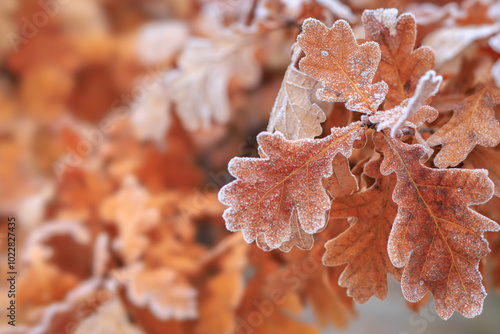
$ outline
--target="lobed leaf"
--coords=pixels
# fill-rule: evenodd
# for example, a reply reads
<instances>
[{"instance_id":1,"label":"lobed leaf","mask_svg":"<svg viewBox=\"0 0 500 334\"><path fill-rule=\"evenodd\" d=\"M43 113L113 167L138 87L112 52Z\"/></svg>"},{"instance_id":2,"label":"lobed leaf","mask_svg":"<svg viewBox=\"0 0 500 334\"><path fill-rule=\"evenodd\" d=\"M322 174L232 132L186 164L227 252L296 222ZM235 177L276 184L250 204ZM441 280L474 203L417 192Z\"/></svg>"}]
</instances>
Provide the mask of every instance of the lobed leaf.
<instances>
[{"instance_id":1,"label":"lobed leaf","mask_svg":"<svg viewBox=\"0 0 500 334\"><path fill-rule=\"evenodd\" d=\"M229 165L229 172L238 179L220 189L219 199L222 203L231 206L223 213L227 228L232 231L243 231L244 238L249 244L259 236L263 234L265 243L272 249L280 247L283 242L290 240L292 211L296 210L300 226L305 232L312 234L324 227L326 222L325 215L330 206L330 200L322 184L322 179L332 174L332 160L338 152L348 158L351 154L354 141L363 137L365 129L360 121L343 128L332 128L332 133L321 140L303 139L295 141L286 140L280 132L272 134L265 132L258 135L257 140L266 158L233 158Z\"/></svg>"},{"instance_id":2,"label":"lobed leaf","mask_svg":"<svg viewBox=\"0 0 500 334\"><path fill-rule=\"evenodd\" d=\"M346 102L346 108L350 110L370 114L375 112L386 96L388 88L384 82L372 83L378 65L380 61L380 50L376 42L368 42L358 46L350 25L344 20L337 21L331 28L327 28L324 24L315 19L310 18L304 21L302 33L298 36L297 41L307 56L300 61L300 69L322 83L324 88L317 90L318 98L325 101L338 102Z\"/></svg>"},{"instance_id":3,"label":"lobed leaf","mask_svg":"<svg viewBox=\"0 0 500 334\"><path fill-rule=\"evenodd\" d=\"M350 197L335 199L332 203L330 214L332 218L339 218L356 217L356 219L347 230L325 244L326 252L323 257L323 264L329 266L336 266L345 263L349 263L339 279L339 285L347 288L347 293L358 303L365 303L373 294L381 300L385 299L388 290L387 283L387 273L390 273L398 281L401 276L401 270L394 267L389 258L387 251L387 244L393 221L397 213L397 206L391 198L396 181L395 176L383 176L378 170L383 158L369 162L365 167L365 174L376 179L375 183L369 188Z\"/></svg>"},{"instance_id":4,"label":"lobed leaf","mask_svg":"<svg viewBox=\"0 0 500 334\"><path fill-rule=\"evenodd\" d=\"M403 294L408 301L417 302L429 291L433 294L437 312L444 319L448 319L455 310L470 318L480 314L486 293L481 282L482 278L478 268L479 260L489 252L487 240L482 236L485 231L498 231L499 227L495 222L470 209L469 206L487 202L493 196L493 183L488 179L486 170L442 169L432 169L424 166L419 161L426 149L420 145L409 145L380 133L374 133L374 141L376 150L383 153L385 158L380 168L381 174L388 175L394 172L397 176L397 183L392 198L398 205L398 212L389 239L388 250L391 261L397 267L404 267L401 281Z\"/></svg>"},{"instance_id":5,"label":"lobed leaf","mask_svg":"<svg viewBox=\"0 0 500 334\"><path fill-rule=\"evenodd\" d=\"M413 14L403 14L397 17L398 11L394 9L365 10L362 16L362 20L365 31L365 40L377 42L380 46L381 54L381 60L377 74L388 84L389 90L386 97L386 108L391 108L399 104L404 100L412 96L415 91L419 79L429 70L433 68L434 64L434 53L430 47L421 47L414 50L416 38L416 22Z\"/></svg>"},{"instance_id":6,"label":"lobed leaf","mask_svg":"<svg viewBox=\"0 0 500 334\"><path fill-rule=\"evenodd\" d=\"M477 145L488 147L492 147L497 146L500 142L500 126L493 109L495 105L500 103L500 92L484 88L483 90L467 98L459 107L455 109L452 117L449 122L442 127L426 141L431 146L443 145L440 151L434 159L434 164L441 168L449 166L455 166L462 162L473 149Z\"/></svg>"}]
</instances>

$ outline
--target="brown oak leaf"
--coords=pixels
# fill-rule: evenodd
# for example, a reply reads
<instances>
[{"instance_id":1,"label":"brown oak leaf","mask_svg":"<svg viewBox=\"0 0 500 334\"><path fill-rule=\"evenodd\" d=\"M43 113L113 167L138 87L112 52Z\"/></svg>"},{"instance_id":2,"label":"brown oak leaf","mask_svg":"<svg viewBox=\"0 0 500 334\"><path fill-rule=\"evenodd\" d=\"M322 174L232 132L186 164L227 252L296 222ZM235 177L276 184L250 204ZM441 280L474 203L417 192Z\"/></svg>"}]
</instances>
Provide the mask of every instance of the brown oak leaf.
<instances>
[{"instance_id":1,"label":"brown oak leaf","mask_svg":"<svg viewBox=\"0 0 500 334\"><path fill-rule=\"evenodd\" d=\"M373 79L380 61L380 49L376 42L369 42L358 45L349 24L343 20L337 21L331 28L327 28L324 24L315 19L309 18L303 23L303 31L297 38L298 43L307 56L300 61L300 69L322 83L324 88L317 90L318 98L325 101L338 102L346 102L346 108L350 110L370 114L374 113L384 100L388 90L387 84L380 82L372 84Z\"/></svg>"},{"instance_id":2,"label":"brown oak leaf","mask_svg":"<svg viewBox=\"0 0 500 334\"><path fill-rule=\"evenodd\" d=\"M481 313L483 301L486 295L478 267L479 260L489 252L487 240L482 236L485 231L499 231L498 224L472 210L469 206L486 202L493 196L493 183L488 179L486 170L442 169L431 169L421 164L419 160L425 153L425 148L420 145L409 145L380 133L374 133L374 141L377 151L382 152L385 158L380 168L381 174L388 175L395 172L398 180L392 198L398 205L398 214L393 224L388 245L389 256L395 267L404 267L401 281L403 294L408 301L415 302L421 300L429 290L433 294L436 310L441 318L447 319L457 310L466 317L471 318Z\"/></svg>"},{"instance_id":3,"label":"brown oak leaf","mask_svg":"<svg viewBox=\"0 0 500 334\"><path fill-rule=\"evenodd\" d=\"M484 89L466 99L459 107L454 110L453 116L448 123L442 127L426 141L431 146L443 145L441 149L434 160L434 164L440 168L444 168L448 166L455 166L464 160L476 145L491 147L497 146L500 142L500 126L493 109L495 105L500 103L500 93L496 90L490 90L484 87Z\"/></svg>"},{"instance_id":4,"label":"brown oak leaf","mask_svg":"<svg viewBox=\"0 0 500 334\"><path fill-rule=\"evenodd\" d=\"M326 211L330 208L330 200L322 184L322 178L332 175L332 160L337 153L350 157L355 140L362 138L365 129L360 121L343 128L332 128L332 134L322 139L303 139L295 141L286 140L281 133L261 133L257 138L260 148L267 158L233 158L229 165L229 172L238 179L223 187L219 193L219 201L231 207L223 213L227 228L232 231L243 231L243 236L248 243L252 242L260 235L264 235L266 244L272 249L280 247L283 242L290 240L292 211L296 209L300 224L305 232L312 234L324 227Z\"/></svg>"},{"instance_id":5,"label":"brown oak leaf","mask_svg":"<svg viewBox=\"0 0 500 334\"><path fill-rule=\"evenodd\" d=\"M282 84L271 113L267 132L280 131L287 139L294 140L305 138L313 138L321 134L322 130L321 123L326 120L326 116L322 109L315 103L311 103L311 96L318 82L311 77L305 74L296 68L296 63L303 52L296 43L293 48L292 62L285 73Z\"/></svg>"},{"instance_id":6,"label":"brown oak leaf","mask_svg":"<svg viewBox=\"0 0 500 334\"><path fill-rule=\"evenodd\" d=\"M493 182L495 186L495 195L500 198L500 149L498 146L496 149L477 146L468 156L466 160L464 160L464 167L471 169L478 169L480 168L487 169L489 173L488 176Z\"/></svg>"},{"instance_id":7,"label":"brown oak leaf","mask_svg":"<svg viewBox=\"0 0 500 334\"><path fill-rule=\"evenodd\" d=\"M339 278L339 285L348 288L347 293L358 303L365 303L373 294L381 300L385 299L388 290L387 283L387 272L399 280L401 276L401 270L394 267L389 258L387 251L387 244L393 221L397 213L397 206L392 199L392 193L397 179L393 176L383 176L378 170L382 161L382 157L367 164L364 170L366 175L377 180L371 187L352 196L333 200L330 212L332 218L341 218L356 217L350 227L340 235L325 244L326 252L323 258L323 264L330 266L335 266L348 263L347 267Z\"/></svg>"},{"instance_id":8,"label":"brown oak leaf","mask_svg":"<svg viewBox=\"0 0 500 334\"><path fill-rule=\"evenodd\" d=\"M378 9L376 10L365 10L362 16L362 20L365 30L365 40L377 42L380 46L381 52L381 60L378 71L378 76L382 78L388 85L389 91L386 97L385 108L391 108L399 104L404 100L412 96L416 88L418 82L425 72L433 68L434 64L434 53L430 47L421 47L414 50L416 38L416 22L413 14L403 14L397 17L398 12L397 9Z\"/></svg>"}]
</instances>

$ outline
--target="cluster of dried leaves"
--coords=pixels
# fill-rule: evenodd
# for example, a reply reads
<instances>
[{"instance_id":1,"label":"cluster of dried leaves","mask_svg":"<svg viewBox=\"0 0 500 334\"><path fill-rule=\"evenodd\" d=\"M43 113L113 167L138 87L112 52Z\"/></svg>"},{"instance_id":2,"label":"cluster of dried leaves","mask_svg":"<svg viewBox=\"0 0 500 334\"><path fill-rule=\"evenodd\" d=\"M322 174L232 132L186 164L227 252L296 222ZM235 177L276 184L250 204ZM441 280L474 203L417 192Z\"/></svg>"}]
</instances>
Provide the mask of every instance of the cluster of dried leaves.
<instances>
[{"instance_id":1,"label":"cluster of dried leaves","mask_svg":"<svg viewBox=\"0 0 500 334\"><path fill-rule=\"evenodd\" d=\"M6 230L7 216L17 217L18 309L16 328L0 323L0 333L288 333L317 333L328 323L343 329L356 314L354 302L365 303L372 295L383 300L387 293L387 272L400 282L410 309L418 311L431 291L440 317L448 318L456 309L469 318L480 313L485 295L481 275L491 267L495 286L500 287L500 236L483 232L497 230L500 176L498 109L500 78L500 7L492 1L467 0L462 3L417 4L403 0L393 4L400 10L385 9L386 0L285 0L73 0L48 7L38 0L7 0L0 3L1 58L0 85L0 225ZM299 319L307 305L312 307L317 320L313 325ZM6 280L0 281L0 295L7 296ZM253 140L268 122L268 130L258 135L258 153ZM230 158L238 154L229 167L236 181L225 171ZM268 253L246 242L254 241Z\"/></svg>"},{"instance_id":2,"label":"cluster of dried leaves","mask_svg":"<svg viewBox=\"0 0 500 334\"><path fill-rule=\"evenodd\" d=\"M484 153L470 154L477 147L493 148L500 143L500 125L495 116L495 106L500 104L500 90L493 80L495 68L488 68L492 75L458 92L454 83L455 77L437 75L433 68L435 64L444 66L445 59L436 58L432 48L424 46L415 49L417 30L416 19L413 14L398 15L398 9L364 10L361 20L365 38L356 38L347 21L339 20L329 27L313 17L305 20L269 122L268 132L258 134L260 158L233 158L228 169L236 179L219 192L219 201L231 207L224 212L227 229L242 232L248 244L255 240L261 248L288 251L292 245L307 250L313 246L312 234L321 232L327 226L328 218L351 218L350 228L326 243L323 264L328 266L347 265L338 282L356 302L363 303L373 295L383 300L387 293L387 273L400 281L404 297L410 302L419 302L430 291L440 317L447 320L455 310L470 318L481 313L486 294L478 264L490 251L483 232L500 230L500 225L470 207L486 203L492 198L498 179L495 166L476 163L489 159ZM332 127L330 134L318 139L326 113L310 98L314 94L323 102L343 102L348 116L344 127ZM452 99L453 114L438 104L431 103L436 99ZM352 163L359 174L353 176L347 159L353 155L353 148L361 151ZM487 14L487 3L474 2L466 4L470 10L480 8ZM428 37L431 45L440 38L438 30ZM328 117L335 118L343 115L334 109ZM491 26L492 32L498 31L498 23ZM499 34L489 40L493 45ZM363 150L368 140L370 149Z\"/></svg>"}]
</instances>

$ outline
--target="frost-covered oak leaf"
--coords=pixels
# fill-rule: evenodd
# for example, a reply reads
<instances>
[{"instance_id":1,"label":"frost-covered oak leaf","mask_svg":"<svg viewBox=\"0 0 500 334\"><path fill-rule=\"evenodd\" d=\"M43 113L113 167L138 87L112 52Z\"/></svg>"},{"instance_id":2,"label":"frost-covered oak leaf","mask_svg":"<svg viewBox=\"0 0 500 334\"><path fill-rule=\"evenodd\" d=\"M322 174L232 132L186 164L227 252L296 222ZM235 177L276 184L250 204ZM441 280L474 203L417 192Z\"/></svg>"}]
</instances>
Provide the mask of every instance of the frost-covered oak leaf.
<instances>
[{"instance_id":1,"label":"frost-covered oak leaf","mask_svg":"<svg viewBox=\"0 0 500 334\"><path fill-rule=\"evenodd\" d=\"M495 186L495 195L500 198L500 147L492 148L486 148L478 146L473 150L471 151L467 158L463 163L464 168L473 169L477 169L482 168L488 170L488 176L493 182Z\"/></svg>"},{"instance_id":2,"label":"frost-covered oak leaf","mask_svg":"<svg viewBox=\"0 0 500 334\"><path fill-rule=\"evenodd\" d=\"M389 91L386 97L386 101L385 108L392 108L413 95L420 77L434 66L434 53L430 47L420 47L414 51L416 36L416 22L413 14L403 14L398 17L398 13L397 9L378 9L376 10L365 10L362 16L362 20L365 31L365 40L377 42L380 46L381 52L381 61L378 69L377 76L384 80L389 86Z\"/></svg>"},{"instance_id":3,"label":"frost-covered oak leaf","mask_svg":"<svg viewBox=\"0 0 500 334\"><path fill-rule=\"evenodd\" d=\"M322 109L315 103L311 103L311 96L318 82L313 78L307 75L296 68L296 61L303 51L295 44L292 58L292 62L285 73L282 84L271 113L268 128L268 132L280 131L287 139L294 140L305 138L313 138L321 134L322 130L321 123L325 121L326 117Z\"/></svg>"},{"instance_id":4,"label":"frost-covered oak leaf","mask_svg":"<svg viewBox=\"0 0 500 334\"><path fill-rule=\"evenodd\" d=\"M372 83L375 74L380 60L380 48L376 42L368 42L358 46L352 30L347 22L343 20L337 21L331 28L327 28L323 23L315 19L309 18L303 23L303 31L298 37L298 43L307 56L299 62L300 69L323 84L323 88L317 91L318 98L325 101L338 102L345 102L348 110L371 114L375 112L384 100L388 90L387 84L383 82Z\"/></svg>"},{"instance_id":5,"label":"frost-covered oak leaf","mask_svg":"<svg viewBox=\"0 0 500 334\"><path fill-rule=\"evenodd\" d=\"M321 139L304 139L293 141L286 140L280 132L272 134L265 132L258 135L257 140L266 158L233 158L229 164L229 172L238 179L220 189L219 200L224 204L230 206L223 214L227 228L232 231L241 231L248 244L263 234L265 243L272 249L277 248L290 239L292 212L296 209L300 227L307 233L312 234L324 227L326 222L326 212L330 207L330 200L322 184L322 179L332 175L332 161L335 155L339 153L347 157L351 155L354 141L363 138L365 128L360 121L343 128L333 128L330 135Z\"/></svg>"},{"instance_id":6,"label":"frost-covered oak leaf","mask_svg":"<svg viewBox=\"0 0 500 334\"><path fill-rule=\"evenodd\" d=\"M493 196L493 185L486 170L442 169L432 169L421 164L419 160L425 153L425 148L420 145L409 145L380 133L374 133L375 149L385 156L379 172L385 175L396 173L397 182L392 198L398 205L398 213L393 225L389 239L388 250L391 261L397 267L404 267L401 281L403 294L408 301L415 302L421 300L428 291L432 293L437 312L442 319L449 319L455 310L470 318L480 314L486 293L481 281L482 277L478 269L478 262L489 252L487 240L482 236L485 231L498 231L499 227L495 222L470 209L469 206L487 202Z\"/></svg>"},{"instance_id":7,"label":"frost-covered oak leaf","mask_svg":"<svg viewBox=\"0 0 500 334\"><path fill-rule=\"evenodd\" d=\"M473 95L465 99L459 107L455 109L452 117L449 122L442 127L426 141L431 146L443 145L441 149L434 160L434 164L440 168L444 168L448 166L455 166L462 162L473 149L477 145L488 147L492 147L497 146L500 142L500 127L499 122L495 117L494 106L500 103L500 94L497 90L485 88Z\"/></svg>"},{"instance_id":8,"label":"frost-covered oak leaf","mask_svg":"<svg viewBox=\"0 0 500 334\"><path fill-rule=\"evenodd\" d=\"M330 218L341 218L356 217L355 221L348 229L338 236L325 244L326 251L323 257L323 263L328 266L334 266L349 263L339 279L339 285L347 288L347 294L352 297L358 303L365 303L373 294L381 300L385 299L388 290L387 281L387 272L399 280L401 276L401 269L394 267L389 258L387 250L387 244L392 225L397 213L397 206L392 199L392 194L396 181L395 176L384 176L378 171L382 158L369 162L365 167L364 171L367 176L377 179L371 187L352 196L333 200L330 212Z\"/></svg>"}]
</instances>

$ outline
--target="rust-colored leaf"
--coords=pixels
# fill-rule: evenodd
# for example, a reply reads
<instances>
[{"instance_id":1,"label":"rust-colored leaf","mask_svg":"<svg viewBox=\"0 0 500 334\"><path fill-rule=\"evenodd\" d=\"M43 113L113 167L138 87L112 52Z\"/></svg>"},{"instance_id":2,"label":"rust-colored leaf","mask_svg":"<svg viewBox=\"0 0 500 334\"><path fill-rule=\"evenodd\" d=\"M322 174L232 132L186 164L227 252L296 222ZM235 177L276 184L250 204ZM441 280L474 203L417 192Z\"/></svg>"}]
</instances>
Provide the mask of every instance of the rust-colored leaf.
<instances>
[{"instance_id":1,"label":"rust-colored leaf","mask_svg":"<svg viewBox=\"0 0 500 334\"><path fill-rule=\"evenodd\" d=\"M242 231L246 241L250 243L260 235L264 235L266 244L271 248L277 248L290 239L292 210L296 209L300 224L304 231L311 234L316 232L325 226L325 214L330 206L330 200L322 185L322 178L332 175L332 160L337 153L350 157L354 141L361 138L365 132L361 122L356 122L347 127L332 129L332 134L322 139L305 139L294 141L287 141L281 133L271 134L264 132L257 137L261 149L268 158L233 158L229 165L229 172L238 179L222 188L218 195L221 203L232 206L223 213L227 228L232 231Z\"/></svg>"},{"instance_id":2,"label":"rust-colored leaf","mask_svg":"<svg viewBox=\"0 0 500 334\"><path fill-rule=\"evenodd\" d=\"M376 42L380 45L381 53L381 61L379 67L378 74L388 85L389 91L386 97L385 108L391 108L399 104L404 100L412 96L419 80L424 74L434 66L434 52L428 47L421 47L414 50L416 38L416 24L414 14L403 14L397 17L398 12L397 9L379 9L363 11L362 19L365 30L366 40Z\"/></svg>"},{"instance_id":3,"label":"rust-colored leaf","mask_svg":"<svg viewBox=\"0 0 500 334\"><path fill-rule=\"evenodd\" d=\"M387 251L387 244L392 224L397 212L397 206L392 199L392 194L396 181L394 176L384 176L378 171L382 158L367 164L364 171L367 176L376 178L376 182L369 188L350 197L344 197L333 201L330 213L332 217L341 218L356 217L349 229L325 244L327 250L323 258L323 264L333 266L348 263L339 280L340 285L347 288L347 292L357 303L364 303L373 295L382 300L387 296L387 273L391 273L399 281L401 274L401 270L394 267L389 258Z\"/></svg>"},{"instance_id":4,"label":"rust-colored leaf","mask_svg":"<svg viewBox=\"0 0 500 334\"><path fill-rule=\"evenodd\" d=\"M374 141L376 149L384 154L384 160L380 170L385 176L395 172L398 180L393 196L394 201L398 204L398 213L389 238L388 250L391 261L397 267L404 267L401 281L403 294L407 300L414 302L419 301L429 291L433 294L437 312L444 319L449 319L455 310L470 318L480 314L486 293L481 282L482 278L478 268L479 260L489 252L488 245L482 234L486 231L496 231L500 228L495 222L473 211L469 206L486 202L493 196L493 183L488 179L486 170L442 169L433 169L423 166L419 161L426 149L420 145L409 145L380 133L374 133Z\"/></svg>"},{"instance_id":5,"label":"rust-colored leaf","mask_svg":"<svg viewBox=\"0 0 500 334\"><path fill-rule=\"evenodd\" d=\"M464 160L464 167L471 169L481 169L479 168L487 169L489 174L488 175L493 182L495 186L495 195L500 197L500 148L492 149L494 148L485 148L478 145L468 156L466 160Z\"/></svg>"},{"instance_id":6,"label":"rust-colored leaf","mask_svg":"<svg viewBox=\"0 0 500 334\"><path fill-rule=\"evenodd\" d=\"M380 49L376 42L367 42L359 46L349 25L345 20L338 20L331 28L327 28L323 23L314 19L306 19L303 25L303 32L297 39L300 46L307 55L300 62L300 69L322 83L324 87L316 92L319 99L326 101L339 102L346 102L346 108L350 110L370 114L374 113L384 100L388 90L387 84L380 82L373 84L372 82L380 60Z\"/></svg>"},{"instance_id":7,"label":"rust-colored leaf","mask_svg":"<svg viewBox=\"0 0 500 334\"><path fill-rule=\"evenodd\" d=\"M449 166L455 166L464 160L476 145L491 147L497 146L500 142L500 126L493 109L495 105L500 103L500 93L496 90L485 89L467 98L454 112L453 116L448 123L442 127L426 141L431 146L443 145L441 149L434 160L434 164L441 168Z\"/></svg>"}]
</instances>

